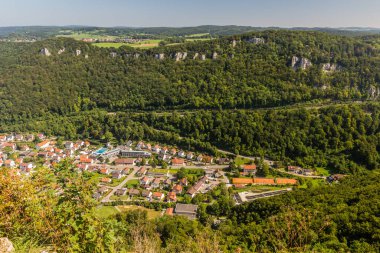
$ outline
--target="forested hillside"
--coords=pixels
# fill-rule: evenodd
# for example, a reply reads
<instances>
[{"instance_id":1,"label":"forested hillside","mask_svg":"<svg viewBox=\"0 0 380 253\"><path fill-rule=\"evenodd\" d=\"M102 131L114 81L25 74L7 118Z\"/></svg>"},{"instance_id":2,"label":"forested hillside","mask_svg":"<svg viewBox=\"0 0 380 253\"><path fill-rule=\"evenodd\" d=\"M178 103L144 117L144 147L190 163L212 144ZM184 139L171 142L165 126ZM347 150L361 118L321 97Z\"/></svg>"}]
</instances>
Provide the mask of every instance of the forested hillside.
<instances>
[{"instance_id":1,"label":"forested hillside","mask_svg":"<svg viewBox=\"0 0 380 253\"><path fill-rule=\"evenodd\" d=\"M249 108L272 107L317 100L346 100L377 99L379 95L380 69L378 51L375 47L361 39L334 36L321 33L307 32L271 31L234 37L237 46L233 47L232 37L204 42L197 42L163 47L142 51L124 47L117 50L95 48L87 44L65 39L52 39L26 45L4 43L0 45L1 50L6 53L1 55L2 60L0 71L1 95L1 121L16 121L21 117L29 117L42 116L47 113L65 114L96 107L105 109L109 111L138 110L213 108ZM295 69L291 66L293 56L310 60L313 66ZM188 56L185 60L175 61L174 54L179 52L186 52ZM336 71L322 71L322 64L336 64ZM48 57L38 53L42 48L46 48L53 54ZM266 42L258 44L246 41L253 38L262 38ZM65 47L65 52L58 56L57 51ZM81 55L75 56L76 49L81 50ZM162 60L155 59L161 52ZM111 57L111 52L117 53L116 57ZM193 60L197 52L200 56ZM203 53L207 59L201 60ZM211 60L213 53L216 59Z\"/></svg>"},{"instance_id":2,"label":"forested hillside","mask_svg":"<svg viewBox=\"0 0 380 253\"><path fill-rule=\"evenodd\" d=\"M0 122L4 131L39 131L73 138L78 135L86 138L105 139L113 138L120 143L129 139L147 139L174 142L186 147L190 145L213 152L219 148L242 154L263 156L282 161L294 161L303 166L320 166L343 172L356 172L359 168L376 169L379 163L379 116L377 102L380 95L380 63L379 52L375 45L376 37L350 38L315 32L266 31L206 41L165 46L147 50L141 50L124 47L117 49L103 49L69 39L51 39L35 43L0 43ZM331 107L318 108L315 104L350 103L364 101L363 106ZM156 115L150 111L181 110L186 112ZM50 57L39 53L44 47L50 52ZM108 114L98 111L117 112L116 116ZM367 101L373 101L373 105L367 106ZM271 110L255 111L262 108Z\"/></svg>"}]
</instances>

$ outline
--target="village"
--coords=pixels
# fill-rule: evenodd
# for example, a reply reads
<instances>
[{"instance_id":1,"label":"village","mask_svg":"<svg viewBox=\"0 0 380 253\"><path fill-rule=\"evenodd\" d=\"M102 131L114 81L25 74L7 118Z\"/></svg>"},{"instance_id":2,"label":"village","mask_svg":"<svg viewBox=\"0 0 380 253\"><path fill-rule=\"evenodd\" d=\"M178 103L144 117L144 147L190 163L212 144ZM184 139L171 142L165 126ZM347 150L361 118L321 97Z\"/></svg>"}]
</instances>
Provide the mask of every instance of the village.
<instances>
[{"instance_id":1,"label":"village","mask_svg":"<svg viewBox=\"0 0 380 253\"><path fill-rule=\"evenodd\" d=\"M222 184L235 190L234 196L236 204L285 193L298 184L297 176L326 179L315 175L313 171L296 166L288 166L285 172L288 177L260 177L256 175L258 168L253 162L246 158L247 163L239 165L239 175L232 175L229 170L230 164L236 162L229 156L223 155L216 157L200 152L187 151L176 147L150 143L142 141L129 141L123 145L113 146L109 143L105 145L95 145L87 140L81 140L73 141L60 139L56 137L48 137L41 133L37 134L0 134L0 166L15 170L20 175L30 175L41 167L52 168L65 159L70 159L79 173L88 172L97 180L98 186L92 197L102 205L112 205L118 203L171 203L166 210L168 215L182 214L191 218L196 218L197 205L190 204L192 199L199 194L205 194ZM274 162L268 162L272 167ZM176 204L176 208L171 207Z\"/></svg>"}]
</instances>

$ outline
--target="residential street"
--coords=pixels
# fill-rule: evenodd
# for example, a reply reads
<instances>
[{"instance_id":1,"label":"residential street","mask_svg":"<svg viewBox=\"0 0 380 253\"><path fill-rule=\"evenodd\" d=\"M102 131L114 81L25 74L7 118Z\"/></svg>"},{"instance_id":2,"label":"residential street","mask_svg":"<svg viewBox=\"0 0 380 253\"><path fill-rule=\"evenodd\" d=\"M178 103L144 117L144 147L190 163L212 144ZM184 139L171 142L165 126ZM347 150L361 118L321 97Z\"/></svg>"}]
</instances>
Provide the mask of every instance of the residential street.
<instances>
[{"instance_id":1,"label":"residential street","mask_svg":"<svg viewBox=\"0 0 380 253\"><path fill-rule=\"evenodd\" d=\"M134 179L138 179L138 177L135 177L136 172L138 171L138 167L134 167L133 171L117 186L108 188L113 189L100 201L103 203L107 202L111 202L113 201L109 198L114 195L115 192L119 189L123 188L127 181Z\"/></svg>"}]
</instances>

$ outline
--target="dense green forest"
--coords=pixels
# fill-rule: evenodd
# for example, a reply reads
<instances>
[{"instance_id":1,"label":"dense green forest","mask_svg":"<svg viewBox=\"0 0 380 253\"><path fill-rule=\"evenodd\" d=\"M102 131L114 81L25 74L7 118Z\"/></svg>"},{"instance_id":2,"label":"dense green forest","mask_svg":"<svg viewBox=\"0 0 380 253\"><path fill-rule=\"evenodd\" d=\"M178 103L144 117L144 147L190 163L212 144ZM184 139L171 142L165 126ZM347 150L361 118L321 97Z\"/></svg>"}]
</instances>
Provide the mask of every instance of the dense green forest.
<instances>
[{"instance_id":1,"label":"dense green forest","mask_svg":"<svg viewBox=\"0 0 380 253\"><path fill-rule=\"evenodd\" d=\"M0 236L6 236L11 239L20 252L39 249L55 250L59 252L223 252L378 252L380 245L380 235L379 214L380 210L379 187L379 172L359 174L354 177L348 177L338 184L322 186L316 188L300 189L282 196L261 200L239 206L233 206L231 193L224 185L210 193L216 201L211 205L201 204L198 221L191 221L181 217L164 217L149 221L145 212L135 211L121 214L105 219L96 216L96 203L90 195L95 186L86 173L78 174L70 163L65 162L53 170L41 170L28 179L22 179L9 173L7 169L0 169ZM214 223L215 215L222 215L227 218L220 223ZM60 194L55 194L55 189L60 189Z\"/></svg>"},{"instance_id":2,"label":"dense green forest","mask_svg":"<svg viewBox=\"0 0 380 253\"><path fill-rule=\"evenodd\" d=\"M253 111L241 110L232 110L210 111L204 110L185 112L151 113L124 113L110 114L104 111L96 110L57 117L50 114L35 120L21 119L14 125L1 124L1 130L8 132L44 132L49 135L61 136L67 139L84 138L116 142L121 144L129 140L145 140L170 144L176 144L185 149L202 150L214 154L218 153L217 148L230 151L236 154L242 154L256 156L263 156L289 164L296 164L310 168L321 167L328 168L331 172L350 173L356 173L364 169L373 170L379 168L380 160L379 152L380 148L380 106L375 102L359 105L328 106L317 109L298 108L277 110L273 109Z\"/></svg>"}]
</instances>

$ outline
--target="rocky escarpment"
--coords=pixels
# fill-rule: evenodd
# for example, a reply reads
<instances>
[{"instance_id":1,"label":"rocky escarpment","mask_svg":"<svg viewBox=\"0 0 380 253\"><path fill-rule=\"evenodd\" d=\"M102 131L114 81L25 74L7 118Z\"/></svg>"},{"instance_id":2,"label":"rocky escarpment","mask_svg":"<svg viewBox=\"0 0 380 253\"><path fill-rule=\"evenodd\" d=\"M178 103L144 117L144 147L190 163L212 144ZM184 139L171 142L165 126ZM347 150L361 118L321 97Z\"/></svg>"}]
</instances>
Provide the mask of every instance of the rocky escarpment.
<instances>
[{"instance_id":1,"label":"rocky escarpment","mask_svg":"<svg viewBox=\"0 0 380 253\"><path fill-rule=\"evenodd\" d=\"M263 38L253 37L255 38L250 38L246 40L248 43L252 43L257 45L259 44L263 44L265 43L265 39Z\"/></svg>"},{"instance_id":2,"label":"rocky escarpment","mask_svg":"<svg viewBox=\"0 0 380 253\"><path fill-rule=\"evenodd\" d=\"M325 63L323 64L322 65L322 71L326 73L329 73L341 70L343 68L339 65L334 63Z\"/></svg>"},{"instance_id":3,"label":"rocky escarpment","mask_svg":"<svg viewBox=\"0 0 380 253\"><path fill-rule=\"evenodd\" d=\"M293 56L291 62L291 67L295 70L300 69L305 70L311 67L312 65L311 61L309 59L301 57L302 58L296 57L298 56Z\"/></svg>"},{"instance_id":4,"label":"rocky escarpment","mask_svg":"<svg viewBox=\"0 0 380 253\"><path fill-rule=\"evenodd\" d=\"M44 49L41 49L39 53L42 55L47 56L51 56L51 54L49 50L46 48L42 48Z\"/></svg>"},{"instance_id":5,"label":"rocky escarpment","mask_svg":"<svg viewBox=\"0 0 380 253\"><path fill-rule=\"evenodd\" d=\"M368 95L370 99L378 99L380 96L380 87L376 87L373 85L371 85L368 90Z\"/></svg>"}]
</instances>

